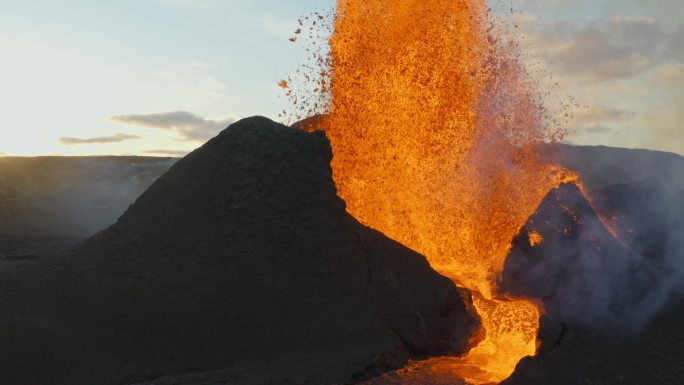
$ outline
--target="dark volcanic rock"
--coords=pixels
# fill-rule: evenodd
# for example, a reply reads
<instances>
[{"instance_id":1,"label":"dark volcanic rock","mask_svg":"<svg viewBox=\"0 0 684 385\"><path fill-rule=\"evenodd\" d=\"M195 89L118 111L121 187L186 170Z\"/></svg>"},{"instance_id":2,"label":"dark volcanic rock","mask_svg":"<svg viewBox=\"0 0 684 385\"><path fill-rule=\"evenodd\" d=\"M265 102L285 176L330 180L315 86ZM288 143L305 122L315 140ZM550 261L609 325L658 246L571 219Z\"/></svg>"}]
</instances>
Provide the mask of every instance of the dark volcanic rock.
<instances>
[{"instance_id":1,"label":"dark volcanic rock","mask_svg":"<svg viewBox=\"0 0 684 385\"><path fill-rule=\"evenodd\" d=\"M59 253L77 246L84 239L71 237L50 237L46 238L6 236L0 235L0 270L10 270L22 265L32 263L40 259L51 257Z\"/></svg>"},{"instance_id":2,"label":"dark volcanic rock","mask_svg":"<svg viewBox=\"0 0 684 385\"><path fill-rule=\"evenodd\" d=\"M642 182L648 180L658 180L669 194L681 196L684 191L684 176L682 172L684 168L684 157L678 154L640 149L613 148L602 146L576 146L560 144L548 144L541 146L542 152L547 154L551 162L580 173L584 184L591 190L602 188L610 185Z\"/></svg>"},{"instance_id":3,"label":"dark volcanic rock","mask_svg":"<svg viewBox=\"0 0 684 385\"><path fill-rule=\"evenodd\" d=\"M0 326L0 356L7 358L24 339L35 347L58 340L62 350L45 352L42 364L20 373L11 373L17 380L6 385L31 385L31 373L50 373L50 380L36 385L125 385L160 379L156 383L317 384L354 382L403 365L410 355L466 351L467 341L478 324L462 295L452 282L433 271L423 257L361 224L345 212L344 202L337 197L330 166L331 148L323 133L307 133L274 123L266 118L252 118L240 121L179 162L144 193L113 226L58 259L42 260L9 272L0 271L2 325L19 325L27 337L4 344L8 326ZM55 361L74 370L53 374ZM12 369L0 365L0 379ZM25 363L33 360L29 353L20 358Z\"/></svg>"},{"instance_id":4,"label":"dark volcanic rock","mask_svg":"<svg viewBox=\"0 0 684 385\"><path fill-rule=\"evenodd\" d=\"M611 234L581 191L573 184L565 184L550 192L513 242L513 248L505 264L501 288L511 294L543 299L549 314L567 321L604 322L606 317L620 318L615 312L622 312L627 303L639 301L639 292L648 281L648 272L635 269L635 255ZM535 236L541 236L535 243Z\"/></svg>"},{"instance_id":5,"label":"dark volcanic rock","mask_svg":"<svg viewBox=\"0 0 684 385\"><path fill-rule=\"evenodd\" d=\"M674 221L679 217L677 211L680 207L669 207L666 191L660 182L655 179L637 183L624 183L607 186L591 192L593 204L605 217L609 218L611 224L630 249L650 260L656 264L663 259L666 252L665 247L672 230L676 228Z\"/></svg>"},{"instance_id":6,"label":"dark volcanic rock","mask_svg":"<svg viewBox=\"0 0 684 385\"><path fill-rule=\"evenodd\" d=\"M564 185L548 195L517 237L503 274L502 287L510 293L543 299L547 312L541 321L539 336L541 345L537 356L524 359L505 385L627 384L680 384L684 378L684 332L681 327L684 322L684 302L682 294L682 242L672 243L672 239L682 239L681 227L669 225L662 188L655 181L651 184L624 184L608 186L591 193L593 200L591 204L575 185ZM606 227L613 227L619 235L616 239ZM533 243L535 232L544 239ZM605 217L601 221L595 209Z\"/></svg>"},{"instance_id":7,"label":"dark volcanic rock","mask_svg":"<svg viewBox=\"0 0 684 385\"><path fill-rule=\"evenodd\" d=\"M607 334L588 327L574 324L565 325L565 331L560 339L553 337L557 342L540 351L537 356L524 359L518 366L514 374L501 385L557 385L580 384L609 385L674 385L683 383L684 375L684 330L681 326L684 322L684 302L681 298L665 307L666 311L660 313L642 330L637 334L629 337Z\"/></svg>"},{"instance_id":8,"label":"dark volcanic rock","mask_svg":"<svg viewBox=\"0 0 684 385\"><path fill-rule=\"evenodd\" d=\"M669 238L678 238L676 228L671 228L665 212L660 206L658 188L632 184L610 186L591 193L592 197L599 197L592 202L573 184L566 184L550 192L513 242L513 248L505 264L501 287L508 293L543 299L548 315L563 321L578 322L608 329L614 328L639 330L657 312L673 291L682 281L682 250L672 250ZM600 207L600 216L594 207Z\"/></svg>"}]
</instances>

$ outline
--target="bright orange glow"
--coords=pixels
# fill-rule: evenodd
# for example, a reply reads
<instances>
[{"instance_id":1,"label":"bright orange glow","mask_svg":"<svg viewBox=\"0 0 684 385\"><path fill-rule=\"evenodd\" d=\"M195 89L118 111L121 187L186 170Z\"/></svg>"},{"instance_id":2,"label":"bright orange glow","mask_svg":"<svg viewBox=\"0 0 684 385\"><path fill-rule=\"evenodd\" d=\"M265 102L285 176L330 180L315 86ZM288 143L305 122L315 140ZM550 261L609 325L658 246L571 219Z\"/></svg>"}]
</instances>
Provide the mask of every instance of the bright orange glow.
<instances>
[{"instance_id":1,"label":"bright orange glow","mask_svg":"<svg viewBox=\"0 0 684 385\"><path fill-rule=\"evenodd\" d=\"M513 238L550 189L576 177L546 163L534 145L554 137L542 124L543 109L525 79L525 72L511 54L512 48L492 34L484 0L338 0L331 44L331 107L323 126L327 131L334 150L333 169L339 195L347 202L349 212L361 221L425 255L434 268L473 292L474 302L483 322L483 340L458 364L449 365L448 370L474 384L498 383L510 376L519 360L536 352L539 306L525 299L510 299L498 293L496 284Z\"/></svg>"},{"instance_id":2,"label":"bright orange glow","mask_svg":"<svg viewBox=\"0 0 684 385\"><path fill-rule=\"evenodd\" d=\"M536 231L533 231L528 234L529 241L531 247L535 247L542 244L544 241L543 237L540 233Z\"/></svg>"}]
</instances>

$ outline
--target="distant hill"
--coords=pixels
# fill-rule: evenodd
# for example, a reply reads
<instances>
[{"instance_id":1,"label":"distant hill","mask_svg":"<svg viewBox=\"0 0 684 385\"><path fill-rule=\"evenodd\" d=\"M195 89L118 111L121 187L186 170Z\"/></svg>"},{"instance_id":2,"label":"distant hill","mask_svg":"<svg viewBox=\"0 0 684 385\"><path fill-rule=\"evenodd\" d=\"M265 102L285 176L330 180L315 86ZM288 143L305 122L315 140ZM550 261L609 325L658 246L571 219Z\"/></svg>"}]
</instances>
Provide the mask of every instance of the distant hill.
<instances>
[{"instance_id":1,"label":"distant hill","mask_svg":"<svg viewBox=\"0 0 684 385\"><path fill-rule=\"evenodd\" d=\"M116 222L117 218L160 176L166 172L178 159L174 158L134 157L43 157L31 158L5 157L0 159L0 235L61 236L89 236ZM684 157L675 154L655 151L592 146L546 145L542 149L553 161L582 174L583 182L591 191L615 184L654 181L659 182L666 191L669 200L676 201L684 195Z\"/></svg>"},{"instance_id":2,"label":"distant hill","mask_svg":"<svg viewBox=\"0 0 684 385\"><path fill-rule=\"evenodd\" d=\"M113 224L126 208L160 176L178 160L171 158L133 157L38 157L34 158L4 157L0 159L0 235L61 236L89 236Z\"/></svg>"},{"instance_id":3,"label":"distant hill","mask_svg":"<svg viewBox=\"0 0 684 385\"><path fill-rule=\"evenodd\" d=\"M673 222L676 227L681 227L684 214L684 157L677 154L650 150L616 148L601 146L546 145L542 150L548 153L552 160L568 169L579 172L583 183L589 191L591 198L608 213L616 211L614 205L621 202L618 213L631 215L633 211L639 214L641 227L647 226L648 218L664 211L668 221ZM656 201L650 202L654 197L643 196L645 191L625 193L624 189L633 190L652 190L658 192ZM632 200L629 204L625 203L626 194L632 196ZM642 198L634 200L635 196Z\"/></svg>"},{"instance_id":4,"label":"distant hill","mask_svg":"<svg viewBox=\"0 0 684 385\"><path fill-rule=\"evenodd\" d=\"M586 186L591 189L597 189L615 184L642 182L653 180L660 182L669 194L684 194L684 157L677 154L650 150L617 148L600 146L547 145L542 148L552 159L568 169L579 171Z\"/></svg>"}]
</instances>

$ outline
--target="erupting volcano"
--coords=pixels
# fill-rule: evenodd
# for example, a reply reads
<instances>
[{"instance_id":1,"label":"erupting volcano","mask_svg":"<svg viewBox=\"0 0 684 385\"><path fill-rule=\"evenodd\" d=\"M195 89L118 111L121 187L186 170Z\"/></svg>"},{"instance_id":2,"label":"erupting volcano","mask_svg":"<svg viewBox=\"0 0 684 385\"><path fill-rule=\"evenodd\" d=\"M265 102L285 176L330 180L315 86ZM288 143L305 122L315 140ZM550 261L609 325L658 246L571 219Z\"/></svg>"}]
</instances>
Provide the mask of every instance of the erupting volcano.
<instances>
[{"instance_id":1,"label":"erupting volcano","mask_svg":"<svg viewBox=\"0 0 684 385\"><path fill-rule=\"evenodd\" d=\"M673 15L682 8L672 0L669 8L610 0L593 7L576 7L572 0L554 1L550 10L540 2L505 2L486 0L335 0L328 11L300 17L287 40L274 21L300 16L307 2L242 4L165 1L134 8L121 4L96 13L84 1L71 3L67 12L15 2L0 18L9 22L11 83L4 95L15 113L0 123L8 131L0 155L0 385L569 385L682 385L684 369L684 156L653 150L666 147L684 154L677 130L683 23ZM281 48L304 43L305 59L286 79L279 79L292 57ZM52 47L105 47L103 52L52 49L53 61L45 63L28 54ZM265 116L245 116L254 110L271 116L281 91L290 103L277 122ZM167 25L178 34L153 35L139 25L146 11L156 27ZM110 61L90 59L110 56L137 64L116 75ZM57 80L38 90L30 89L35 69ZM576 143L647 146L645 150L563 143L568 132ZM152 39L167 50L140 56ZM39 29L50 19L49 33L25 35L33 24ZM43 156L56 150L82 157ZM117 34L131 23L136 33ZM126 98L132 89L146 98ZM48 95L37 105L31 95ZM58 106L50 94L65 96ZM110 153L134 156L87 156ZM230 46L230 61L221 51Z\"/></svg>"},{"instance_id":2,"label":"erupting volcano","mask_svg":"<svg viewBox=\"0 0 684 385\"><path fill-rule=\"evenodd\" d=\"M324 72L322 83L329 86L329 108L317 126L326 130L334 150L333 171L339 195L347 202L349 212L361 221L425 255L435 269L471 291L483 326L479 339L461 364L445 368L475 384L497 383L508 377L522 357L535 354L538 319L543 309L531 300L510 297L498 291L497 284L514 237L550 189L577 177L545 161L535 148L539 143L557 140L563 132L544 123L545 108L516 55L516 46L494 29L484 0L385 0L379 1L339 0L330 45L329 72Z\"/></svg>"}]
</instances>

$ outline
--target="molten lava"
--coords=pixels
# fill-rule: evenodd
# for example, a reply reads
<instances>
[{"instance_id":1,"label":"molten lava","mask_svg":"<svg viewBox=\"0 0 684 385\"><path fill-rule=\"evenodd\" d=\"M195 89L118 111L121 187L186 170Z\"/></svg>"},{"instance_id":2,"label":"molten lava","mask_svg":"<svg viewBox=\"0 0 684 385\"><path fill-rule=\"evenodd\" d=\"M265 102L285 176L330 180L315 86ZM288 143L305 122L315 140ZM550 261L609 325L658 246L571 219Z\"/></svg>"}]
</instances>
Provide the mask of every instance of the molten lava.
<instances>
[{"instance_id":1,"label":"molten lava","mask_svg":"<svg viewBox=\"0 0 684 385\"><path fill-rule=\"evenodd\" d=\"M540 233L536 231L533 231L528 234L530 245L531 247L535 247L542 244L544 242L544 238L543 237Z\"/></svg>"},{"instance_id":2,"label":"molten lava","mask_svg":"<svg viewBox=\"0 0 684 385\"><path fill-rule=\"evenodd\" d=\"M557 140L562 133L545 125L545 108L516 55L516 47L491 24L485 0L338 0L329 51L314 58L322 71L311 76L299 74L280 86L305 114L325 113L314 125L326 130L334 151L332 166L339 195L347 202L348 211L363 223L426 255L433 267L473 293L473 302L483 322L479 342L466 357L448 360L433 367L474 384L499 383L510 375L521 358L535 354L541 305L525 298L511 298L498 291L497 283L513 239L549 191L562 183L577 180L576 176L547 162L537 148L540 143ZM314 79L312 90L321 94L306 107L307 95L298 95L290 86L301 78ZM317 14L314 25L324 17Z\"/></svg>"},{"instance_id":3,"label":"molten lava","mask_svg":"<svg viewBox=\"0 0 684 385\"><path fill-rule=\"evenodd\" d=\"M482 319L483 339L459 364L450 366L450 370L474 384L498 383L508 377L522 357L535 354L540 308L530 300L509 298L497 292L497 281L510 248L510 242L550 189L574 177L544 161L533 145L555 138L542 122L543 108L530 85L525 83L526 74L512 53L513 48L493 33L484 0L338 0L334 30L331 40L330 109L324 125L334 150L333 171L339 194L347 203L349 212L361 221L425 255L436 269L472 291L475 305Z\"/></svg>"}]
</instances>

